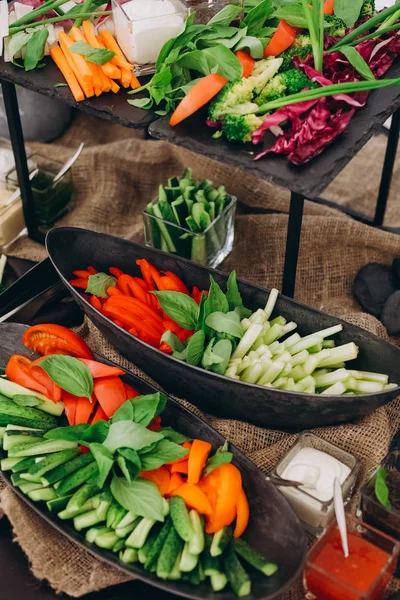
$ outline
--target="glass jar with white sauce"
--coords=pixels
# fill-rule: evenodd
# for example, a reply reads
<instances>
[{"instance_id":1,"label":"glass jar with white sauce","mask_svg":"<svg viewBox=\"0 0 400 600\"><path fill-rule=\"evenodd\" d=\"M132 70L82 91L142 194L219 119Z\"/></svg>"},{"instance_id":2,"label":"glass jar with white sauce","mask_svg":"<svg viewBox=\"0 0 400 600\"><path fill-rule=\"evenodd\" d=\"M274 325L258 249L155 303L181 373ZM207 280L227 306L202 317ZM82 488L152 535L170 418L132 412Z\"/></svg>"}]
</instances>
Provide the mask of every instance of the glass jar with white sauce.
<instances>
[{"instance_id":1,"label":"glass jar with white sauce","mask_svg":"<svg viewBox=\"0 0 400 600\"><path fill-rule=\"evenodd\" d=\"M350 500L354 487L359 467L359 460L353 455L311 433L304 433L277 464L273 472L275 476L304 483L301 487L279 487L309 532L317 536L327 525L334 516L333 493L334 478L338 477L341 483L344 502L346 504Z\"/></svg>"},{"instance_id":2,"label":"glass jar with white sauce","mask_svg":"<svg viewBox=\"0 0 400 600\"><path fill-rule=\"evenodd\" d=\"M184 0L112 0L112 8L115 34L119 45L127 59L135 66L135 75L142 75L154 73L156 61L163 46L167 41L178 36L184 31L185 23L189 10Z\"/></svg>"}]
</instances>

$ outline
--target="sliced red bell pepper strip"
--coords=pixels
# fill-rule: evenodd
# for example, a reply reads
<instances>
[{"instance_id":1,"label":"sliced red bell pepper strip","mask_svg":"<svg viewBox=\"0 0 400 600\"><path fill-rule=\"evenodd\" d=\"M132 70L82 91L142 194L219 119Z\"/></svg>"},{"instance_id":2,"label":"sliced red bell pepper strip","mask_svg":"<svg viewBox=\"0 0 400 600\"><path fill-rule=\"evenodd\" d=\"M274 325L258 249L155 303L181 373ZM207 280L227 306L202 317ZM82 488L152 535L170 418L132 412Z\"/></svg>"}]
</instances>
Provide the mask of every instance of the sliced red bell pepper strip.
<instances>
[{"instance_id":1,"label":"sliced red bell pepper strip","mask_svg":"<svg viewBox=\"0 0 400 600\"><path fill-rule=\"evenodd\" d=\"M192 289L192 293L191 295L192 297L198 305L200 304L202 293L198 287L196 286L195 285Z\"/></svg>"},{"instance_id":2,"label":"sliced red bell pepper strip","mask_svg":"<svg viewBox=\"0 0 400 600\"><path fill-rule=\"evenodd\" d=\"M183 343L190 337L194 334L194 331L182 329L181 330L177 335L178 339Z\"/></svg>"},{"instance_id":3,"label":"sliced red bell pepper strip","mask_svg":"<svg viewBox=\"0 0 400 600\"><path fill-rule=\"evenodd\" d=\"M157 432L158 431L160 431L161 427L161 416L156 416L158 417L155 417L148 427L149 430Z\"/></svg>"},{"instance_id":4,"label":"sliced red bell pepper strip","mask_svg":"<svg viewBox=\"0 0 400 600\"><path fill-rule=\"evenodd\" d=\"M110 377L105 377L94 380L94 393L100 405L106 414L108 418L111 418L115 412L126 400L126 395L122 380L117 376L112 376Z\"/></svg>"},{"instance_id":5,"label":"sliced red bell pepper strip","mask_svg":"<svg viewBox=\"0 0 400 600\"><path fill-rule=\"evenodd\" d=\"M23 344L31 350L42 355L47 355L56 353L69 355L74 357L92 359L94 358L93 353L85 341L79 335L63 326L55 324L39 324L28 328L25 332L22 339Z\"/></svg>"},{"instance_id":6,"label":"sliced red bell pepper strip","mask_svg":"<svg viewBox=\"0 0 400 600\"><path fill-rule=\"evenodd\" d=\"M46 387L49 392L45 395L56 403L62 400L62 389L55 383L51 379L47 373L41 368L40 364L41 358L32 362L30 369L30 371L34 379L40 384Z\"/></svg>"},{"instance_id":7,"label":"sliced red bell pepper strip","mask_svg":"<svg viewBox=\"0 0 400 600\"><path fill-rule=\"evenodd\" d=\"M125 391L126 399L132 399L140 395L140 393L127 383L123 382L124 389Z\"/></svg>"},{"instance_id":8,"label":"sliced red bell pepper strip","mask_svg":"<svg viewBox=\"0 0 400 600\"><path fill-rule=\"evenodd\" d=\"M78 398L67 392L63 391L63 399L65 411L69 425L75 425L75 417Z\"/></svg>"},{"instance_id":9,"label":"sliced red bell pepper strip","mask_svg":"<svg viewBox=\"0 0 400 600\"><path fill-rule=\"evenodd\" d=\"M168 272L161 272L163 276L161 282L162 280L163 288L164 290L177 291L189 295L189 291L187 287L181 279L176 275L172 272L166 271Z\"/></svg>"},{"instance_id":10,"label":"sliced red bell pepper strip","mask_svg":"<svg viewBox=\"0 0 400 600\"><path fill-rule=\"evenodd\" d=\"M97 361L85 359L80 359L89 369L94 379L104 377L114 376L125 375L125 371L119 367L111 366Z\"/></svg>"},{"instance_id":11,"label":"sliced red bell pepper strip","mask_svg":"<svg viewBox=\"0 0 400 600\"><path fill-rule=\"evenodd\" d=\"M89 266L87 269L90 274L93 275L98 273L98 272L93 266Z\"/></svg>"},{"instance_id":12,"label":"sliced red bell pepper strip","mask_svg":"<svg viewBox=\"0 0 400 600\"><path fill-rule=\"evenodd\" d=\"M168 354L172 354L173 352L170 346L164 341L163 341L158 349L164 353Z\"/></svg>"},{"instance_id":13,"label":"sliced red bell pepper strip","mask_svg":"<svg viewBox=\"0 0 400 600\"><path fill-rule=\"evenodd\" d=\"M100 300L97 296L93 295L90 298L90 304L95 308L100 311L102 310L102 305Z\"/></svg>"},{"instance_id":14,"label":"sliced red bell pepper strip","mask_svg":"<svg viewBox=\"0 0 400 600\"><path fill-rule=\"evenodd\" d=\"M72 274L76 275L77 278L82 279L88 279L90 275L91 275L89 271L85 270L77 270L72 272L74 273Z\"/></svg>"},{"instance_id":15,"label":"sliced red bell pepper strip","mask_svg":"<svg viewBox=\"0 0 400 600\"><path fill-rule=\"evenodd\" d=\"M83 397L76 397L76 406L74 422L76 425L80 424L89 423L90 417L93 412L95 403L94 401L90 402L89 398Z\"/></svg>"},{"instance_id":16,"label":"sliced red bell pepper strip","mask_svg":"<svg viewBox=\"0 0 400 600\"><path fill-rule=\"evenodd\" d=\"M102 408L98 403L96 406L96 410L92 419L91 422L92 425L101 420L109 421L108 420L108 418L106 414Z\"/></svg>"},{"instance_id":17,"label":"sliced red bell pepper strip","mask_svg":"<svg viewBox=\"0 0 400 600\"><path fill-rule=\"evenodd\" d=\"M145 259L139 259L135 261L139 267L141 271L143 279L146 283L148 290L154 290L155 288L153 274L154 267Z\"/></svg>"},{"instance_id":18,"label":"sliced red bell pepper strip","mask_svg":"<svg viewBox=\"0 0 400 600\"><path fill-rule=\"evenodd\" d=\"M73 279L75 280L70 280L69 283L74 287L80 288L86 290L88 282L88 280L86 279Z\"/></svg>"},{"instance_id":19,"label":"sliced red bell pepper strip","mask_svg":"<svg viewBox=\"0 0 400 600\"><path fill-rule=\"evenodd\" d=\"M31 372L32 361L28 358L22 355L15 354L10 357L6 367L6 376L13 382L26 387L31 390L36 391L48 397L48 390L46 386L36 380Z\"/></svg>"},{"instance_id":20,"label":"sliced red bell pepper strip","mask_svg":"<svg viewBox=\"0 0 400 600\"><path fill-rule=\"evenodd\" d=\"M110 287L106 289L107 293L111 298L111 296L115 296L120 295L118 296L123 296L122 292L117 288L115 287Z\"/></svg>"},{"instance_id":21,"label":"sliced red bell pepper strip","mask_svg":"<svg viewBox=\"0 0 400 600\"><path fill-rule=\"evenodd\" d=\"M162 319L154 309L144 302L139 299L125 296L121 294L121 295L112 296L112 297L108 299L107 304L110 306L120 306L129 311L130 311L137 316L143 319L153 319L164 331L163 323Z\"/></svg>"},{"instance_id":22,"label":"sliced red bell pepper strip","mask_svg":"<svg viewBox=\"0 0 400 600\"><path fill-rule=\"evenodd\" d=\"M111 267L110 266L109 271L113 276L117 278L124 274L123 271L116 267Z\"/></svg>"}]
</instances>

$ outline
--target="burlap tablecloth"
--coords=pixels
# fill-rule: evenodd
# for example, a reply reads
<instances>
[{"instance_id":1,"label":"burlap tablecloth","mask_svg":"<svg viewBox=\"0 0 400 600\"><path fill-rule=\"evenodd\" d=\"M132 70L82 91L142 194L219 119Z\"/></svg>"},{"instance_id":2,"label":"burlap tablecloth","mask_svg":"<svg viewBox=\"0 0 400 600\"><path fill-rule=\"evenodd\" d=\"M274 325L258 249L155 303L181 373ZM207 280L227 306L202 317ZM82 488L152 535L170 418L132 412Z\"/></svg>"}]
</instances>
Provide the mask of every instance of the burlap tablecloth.
<instances>
[{"instance_id":1,"label":"burlap tablecloth","mask_svg":"<svg viewBox=\"0 0 400 600\"><path fill-rule=\"evenodd\" d=\"M142 240L141 210L156 193L159 184L191 165L197 178L206 177L226 185L228 191L239 198L234 249L221 267L226 271L236 268L239 277L269 287L281 285L286 235L289 192L235 169L161 142L142 140L141 134L79 114L63 138L51 146L52 155L62 160L68 157L82 139L87 146L73 170L73 178L77 189L76 208L59 224L79 226L129 239ZM306 202L299 259L296 298L313 306L338 315L388 340L386 331L376 319L361 312L351 293L351 284L358 269L369 261L389 263L400 254L400 237L356 223L336 210ZM12 523L15 537L29 558L33 574L40 579L47 579L55 590L76 597L129 579L125 575L97 560L55 531L32 512L7 488L1 492L1 506ZM362 464L358 487L371 469L377 466L387 452L392 436L400 428L400 398L357 423L315 430L317 434L357 455ZM328 189L326 197L342 204L351 204L352 208L373 212L385 145L384 135L372 140ZM241 449L266 473L295 440L297 436L253 426L246 423L203 415L207 421ZM137 373L136 367L122 358L90 324L86 323L82 330L93 350ZM13 250L12 255L39 260L45 256L44 248L29 240L22 240ZM394 188L388 210L391 225L400 223L400 212L395 203L396 182L400 175L399 161L395 167ZM299 581L285 596L283 600L299 600L304 598ZM43 153L51 149L36 143L34 149ZM350 506L354 510L357 500L356 496ZM400 339L390 338L393 343L400 344ZM200 415L198 409L184 403Z\"/></svg>"}]
</instances>

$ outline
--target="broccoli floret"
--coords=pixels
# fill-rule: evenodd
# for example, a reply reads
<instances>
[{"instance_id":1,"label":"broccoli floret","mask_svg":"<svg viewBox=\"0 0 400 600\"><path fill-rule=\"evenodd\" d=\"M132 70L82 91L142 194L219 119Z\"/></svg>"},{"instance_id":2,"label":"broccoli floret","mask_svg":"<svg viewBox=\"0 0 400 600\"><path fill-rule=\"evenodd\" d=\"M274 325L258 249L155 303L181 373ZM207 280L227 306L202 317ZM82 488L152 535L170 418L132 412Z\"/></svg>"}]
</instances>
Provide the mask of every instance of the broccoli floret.
<instances>
[{"instance_id":1,"label":"broccoli floret","mask_svg":"<svg viewBox=\"0 0 400 600\"><path fill-rule=\"evenodd\" d=\"M282 62L282 58L267 58L256 62L251 73L250 77L248 79L253 88L253 97L259 94L265 86L273 77L278 71L281 66Z\"/></svg>"},{"instance_id":2,"label":"broccoli floret","mask_svg":"<svg viewBox=\"0 0 400 600\"><path fill-rule=\"evenodd\" d=\"M297 93L308 87L312 87L312 83L308 77L304 73L298 69L290 69L277 74L265 87L260 95L256 98L255 102L260 105L278 98Z\"/></svg>"},{"instance_id":3,"label":"broccoli floret","mask_svg":"<svg viewBox=\"0 0 400 600\"><path fill-rule=\"evenodd\" d=\"M298 34L290 47L290 49L295 48L300 49L306 47L311 46L311 39L309 35L305 34Z\"/></svg>"},{"instance_id":4,"label":"broccoli floret","mask_svg":"<svg viewBox=\"0 0 400 600\"><path fill-rule=\"evenodd\" d=\"M360 19L365 17L370 18L375 14L375 0L364 0L360 13Z\"/></svg>"},{"instance_id":5,"label":"broccoli floret","mask_svg":"<svg viewBox=\"0 0 400 600\"><path fill-rule=\"evenodd\" d=\"M346 25L343 20L338 17L334 15L325 15L325 22L329 23L330 27L325 29L327 34L333 37L344 37L346 34Z\"/></svg>"},{"instance_id":6,"label":"broccoli floret","mask_svg":"<svg viewBox=\"0 0 400 600\"><path fill-rule=\"evenodd\" d=\"M281 72L287 70L293 66L293 60L296 56L303 62L312 52L312 48L311 44L305 46L301 48L290 47L279 56L283 61L281 66L279 70Z\"/></svg>"},{"instance_id":7,"label":"broccoli floret","mask_svg":"<svg viewBox=\"0 0 400 600\"><path fill-rule=\"evenodd\" d=\"M257 116L252 114L241 116L227 114L224 120L223 131L229 141L251 142L253 132L261 126L266 116Z\"/></svg>"}]
</instances>

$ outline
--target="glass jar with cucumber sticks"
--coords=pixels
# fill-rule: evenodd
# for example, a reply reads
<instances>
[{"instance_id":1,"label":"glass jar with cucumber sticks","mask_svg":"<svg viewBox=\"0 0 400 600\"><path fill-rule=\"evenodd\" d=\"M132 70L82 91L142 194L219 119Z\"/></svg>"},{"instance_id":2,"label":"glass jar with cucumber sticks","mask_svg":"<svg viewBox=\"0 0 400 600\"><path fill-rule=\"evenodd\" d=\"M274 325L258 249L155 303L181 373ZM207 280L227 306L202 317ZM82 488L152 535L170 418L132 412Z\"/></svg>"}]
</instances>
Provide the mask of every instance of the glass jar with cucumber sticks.
<instances>
[{"instance_id":1,"label":"glass jar with cucumber sticks","mask_svg":"<svg viewBox=\"0 0 400 600\"><path fill-rule=\"evenodd\" d=\"M169 178L167 186L160 185L158 197L147 205L143 213L146 244L153 247L194 261L201 264L214 268L222 262L232 249L234 237L234 218L236 207L236 198L226 193L225 186L215 186L211 180L196 181L192 176L192 170L187 168L181 176Z\"/></svg>"}]
</instances>

